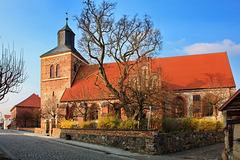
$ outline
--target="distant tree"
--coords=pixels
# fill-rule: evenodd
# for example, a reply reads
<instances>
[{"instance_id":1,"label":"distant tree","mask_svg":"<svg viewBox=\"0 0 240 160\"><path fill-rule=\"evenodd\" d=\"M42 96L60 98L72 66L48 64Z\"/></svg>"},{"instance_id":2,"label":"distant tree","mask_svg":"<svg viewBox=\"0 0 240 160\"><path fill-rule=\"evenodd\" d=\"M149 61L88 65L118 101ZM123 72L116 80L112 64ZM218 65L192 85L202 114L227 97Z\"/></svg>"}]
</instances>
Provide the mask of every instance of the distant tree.
<instances>
[{"instance_id":1,"label":"distant tree","mask_svg":"<svg viewBox=\"0 0 240 160\"><path fill-rule=\"evenodd\" d=\"M20 91L20 85L26 80L27 76L26 72L25 71L25 66L22 54L21 54L19 58L17 58L15 51L10 51L10 49L4 49L2 46L2 53L0 61L0 101L4 99L5 96L8 92L17 93Z\"/></svg>"},{"instance_id":2,"label":"distant tree","mask_svg":"<svg viewBox=\"0 0 240 160\"><path fill-rule=\"evenodd\" d=\"M118 109L123 107L126 108L130 101L126 95L126 87L127 79L131 70L138 62L142 55L149 56L153 54L160 53L157 51L161 50L161 35L159 30L154 28L152 22L147 14L143 20L139 19L135 15L133 19L129 20L128 16L124 15L119 21L114 21L114 15L113 11L116 5L117 4L104 1L98 6L93 1L87 0L84 2L85 6L80 16L80 17L75 16L78 23L78 27L82 32L82 36L79 42L79 48L85 53L99 65L98 73L93 75L98 79L101 79L104 83L107 88L119 101L119 105L114 105ZM119 78L116 87L110 82L104 67L104 63L108 57L116 62L119 70Z\"/></svg>"},{"instance_id":3,"label":"distant tree","mask_svg":"<svg viewBox=\"0 0 240 160\"><path fill-rule=\"evenodd\" d=\"M57 118L58 112L59 101L58 100L55 96L51 96L53 97L46 99L45 103L45 107L44 105L41 111L41 117L46 119L55 118L53 119Z\"/></svg>"}]
</instances>

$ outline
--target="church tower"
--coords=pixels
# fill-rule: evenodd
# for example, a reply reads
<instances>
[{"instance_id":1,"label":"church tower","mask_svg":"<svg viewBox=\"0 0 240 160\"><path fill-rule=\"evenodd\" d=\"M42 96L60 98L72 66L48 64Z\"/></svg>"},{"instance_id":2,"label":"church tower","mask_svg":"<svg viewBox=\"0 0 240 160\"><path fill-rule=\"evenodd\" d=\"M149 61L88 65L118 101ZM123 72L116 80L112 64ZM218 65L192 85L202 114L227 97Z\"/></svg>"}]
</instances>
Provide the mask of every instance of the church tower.
<instances>
[{"instance_id":1,"label":"church tower","mask_svg":"<svg viewBox=\"0 0 240 160\"><path fill-rule=\"evenodd\" d=\"M47 52L40 56L41 60L41 104L42 114L44 112L44 108L49 107L49 103L56 103L52 101L56 101L59 106L59 101L65 89L71 87L72 81L73 81L79 67L83 65L87 65L88 63L74 47L74 41L75 35L68 25L67 20L65 25L62 29L58 31L58 46L53 49ZM43 116L44 119L52 118L54 117L48 116Z\"/></svg>"}]
</instances>

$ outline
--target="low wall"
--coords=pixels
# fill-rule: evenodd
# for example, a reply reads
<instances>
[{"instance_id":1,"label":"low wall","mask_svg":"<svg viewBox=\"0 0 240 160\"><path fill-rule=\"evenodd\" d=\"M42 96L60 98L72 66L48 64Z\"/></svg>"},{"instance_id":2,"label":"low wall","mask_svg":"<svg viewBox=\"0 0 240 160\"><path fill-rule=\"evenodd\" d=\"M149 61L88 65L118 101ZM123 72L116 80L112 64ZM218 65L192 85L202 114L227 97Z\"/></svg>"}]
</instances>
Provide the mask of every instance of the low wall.
<instances>
[{"instance_id":1,"label":"low wall","mask_svg":"<svg viewBox=\"0 0 240 160\"><path fill-rule=\"evenodd\" d=\"M46 130L43 128L35 128L34 133L39 134L45 135L46 134Z\"/></svg>"},{"instance_id":2,"label":"low wall","mask_svg":"<svg viewBox=\"0 0 240 160\"><path fill-rule=\"evenodd\" d=\"M212 131L205 131L207 132L203 132L183 133L178 133L158 134L158 137L157 135L155 141L156 153L159 154L164 154L182 151L190 149L197 148L201 147L215 144L224 142L224 132Z\"/></svg>"},{"instance_id":3,"label":"low wall","mask_svg":"<svg viewBox=\"0 0 240 160\"><path fill-rule=\"evenodd\" d=\"M155 155L162 154L166 154L196 148L210 145L218 143L224 142L224 133L215 131L198 132L188 133L159 133L154 130L117 130L95 129L67 129L53 128L51 133L50 131L50 136L57 138L68 139L89 143L97 144L119 148L133 152L149 154ZM46 135L46 132L44 128L16 128L16 129L25 131L34 132L34 133Z\"/></svg>"},{"instance_id":4,"label":"low wall","mask_svg":"<svg viewBox=\"0 0 240 160\"><path fill-rule=\"evenodd\" d=\"M30 132L34 133L35 132L35 128L31 128L17 127L15 128L11 127L10 129L18 130Z\"/></svg>"},{"instance_id":5,"label":"low wall","mask_svg":"<svg viewBox=\"0 0 240 160\"><path fill-rule=\"evenodd\" d=\"M54 128L52 136L58 138L69 139L89 143L99 144L109 146L120 148L134 152L150 154L156 155L157 154L164 154L176 152L191 149L210 145L223 142L224 140L224 133L215 131L202 132L186 133L172 133L168 134L158 133L153 130L148 131L144 130L115 130L93 129L62 129Z\"/></svg>"}]
</instances>

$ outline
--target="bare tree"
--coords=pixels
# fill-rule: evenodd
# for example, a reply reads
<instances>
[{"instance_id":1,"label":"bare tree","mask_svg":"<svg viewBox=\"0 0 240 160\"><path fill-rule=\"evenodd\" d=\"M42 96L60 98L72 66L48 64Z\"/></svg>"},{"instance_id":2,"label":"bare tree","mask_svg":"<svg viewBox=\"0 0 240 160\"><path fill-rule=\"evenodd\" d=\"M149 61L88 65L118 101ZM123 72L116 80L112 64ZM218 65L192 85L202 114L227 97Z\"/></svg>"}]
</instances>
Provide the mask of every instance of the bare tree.
<instances>
[{"instance_id":1,"label":"bare tree","mask_svg":"<svg viewBox=\"0 0 240 160\"><path fill-rule=\"evenodd\" d=\"M2 47L2 53L0 61L0 101L4 99L5 96L8 92L17 93L20 91L20 84L21 84L26 80L27 76L27 75L25 71L25 67L22 54L21 54L19 58L16 57L16 54L14 50L12 51L9 50L11 49L4 49L4 47Z\"/></svg>"},{"instance_id":2,"label":"bare tree","mask_svg":"<svg viewBox=\"0 0 240 160\"><path fill-rule=\"evenodd\" d=\"M53 97L47 99L45 103L45 107L44 105L41 111L41 117L46 119L55 118L53 119L57 118L58 112L59 101L58 100L55 96L51 96Z\"/></svg>"},{"instance_id":3,"label":"bare tree","mask_svg":"<svg viewBox=\"0 0 240 160\"><path fill-rule=\"evenodd\" d=\"M156 54L161 48L161 35L159 30L153 28L153 24L148 15L146 15L143 20L137 18L137 16L130 20L129 21L128 16L124 15L119 21L115 22L114 19L114 15L113 11L116 5L117 4L104 1L97 7L93 1L88 0L84 2L85 6L80 16L81 17L74 16L78 23L78 27L82 30L82 36L79 42L79 46L83 53L87 53L99 66L98 70L99 70L98 74L94 74L97 78L102 80L108 89L120 102L118 108L125 107L130 102L126 94L126 83L128 77L131 70L139 60L142 55L148 56L151 54ZM119 77L116 87L110 82L104 67L104 63L107 57L115 61L118 67L119 71Z\"/></svg>"},{"instance_id":4,"label":"bare tree","mask_svg":"<svg viewBox=\"0 0 240 160\"><path fill-rule=\"evenodd\" d=\"M172 101L172 93L168 88L164 81L161 81L159 77L160 73L156 74L151 74L149 73L147 68L141 67L140 67L135 70L135 73L130 79L127 86L127 96L131 103L128 104L128 114L132 114L132 116L128 115L134 119L138 119L140 122L144 117L145 119L144 112L145 114L148 109L149 111L150 106L156 108L161 115L162 116L166 115L165 114L167 109L166 104L167 104Z\"/></svg>"}]
</instances>

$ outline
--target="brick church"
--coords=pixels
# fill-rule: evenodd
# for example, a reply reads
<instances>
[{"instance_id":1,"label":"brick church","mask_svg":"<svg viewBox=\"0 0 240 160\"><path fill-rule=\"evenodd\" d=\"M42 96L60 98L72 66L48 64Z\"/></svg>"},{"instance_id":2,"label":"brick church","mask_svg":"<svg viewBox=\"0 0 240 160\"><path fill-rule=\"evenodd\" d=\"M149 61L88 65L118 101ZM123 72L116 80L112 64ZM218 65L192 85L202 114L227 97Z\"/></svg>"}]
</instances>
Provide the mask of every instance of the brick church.
<instances>
[{"instance_id":1,"label":"brick church","mask_svg":"<svg viewBox=\"0 0 240 160\"><path fill-rule=\"evenodd\" d=\"M96 120L111 112L114 104L118 104L118 99L114 98L103 85L104 93L95 85L96 77L92 76L88 77L90 75L98 72L98 66L89 64L89 62L75 49L74 44L75 35L66 22L66 24L62 29L58 31L58 43L57 47L40 56L41 58L41 108L43 112L47 110L52 115L45 118L73 118L79 122L86 120ZM217 106L209 110L203 101L210 95L215 98L220 97L221 102L226 101L229 97L235 93L235 84L226 51L220 53L215 53L183 56L153 59L143 57L140 63L142 67L149 76L153 78L154 82L158 84L165 81L174 93L173 101L169 106L172 111L169 117L203 117L222 116L216 111ZM117 65L114 63L105 63L105 69L109 80L113 85L117 80L119 78ZM87 105L89 113L85 118L82 110L79 110L82 104ZM122 108L119 112L122 118L125 119L124 111Z\"/></svg>"}]
</instances>

